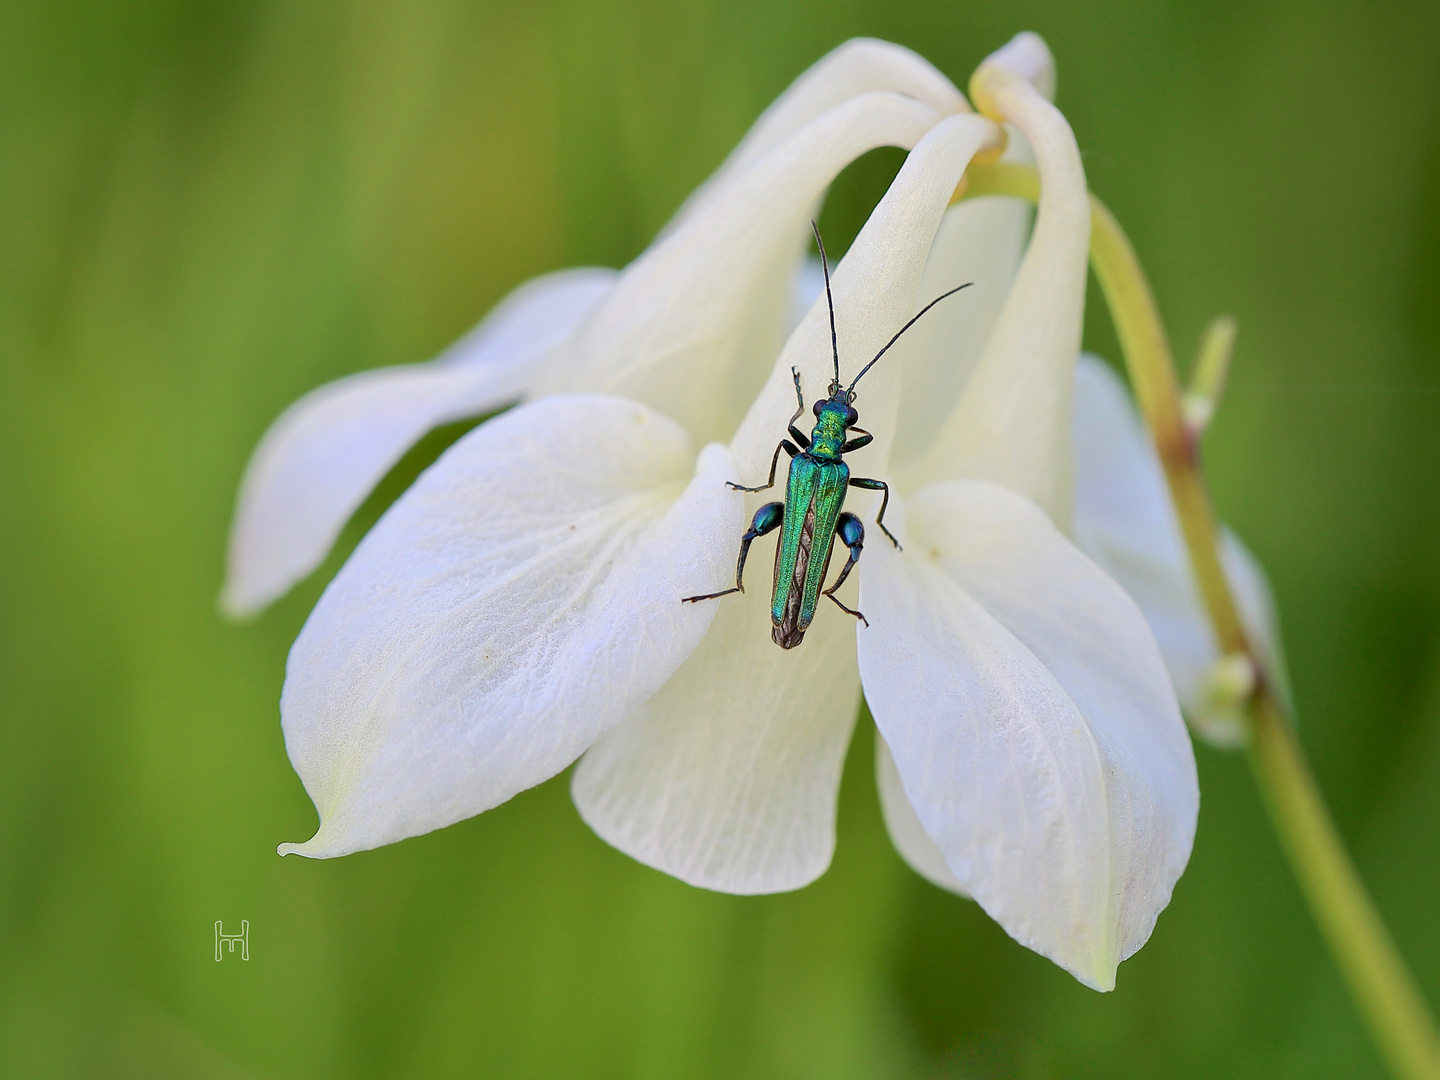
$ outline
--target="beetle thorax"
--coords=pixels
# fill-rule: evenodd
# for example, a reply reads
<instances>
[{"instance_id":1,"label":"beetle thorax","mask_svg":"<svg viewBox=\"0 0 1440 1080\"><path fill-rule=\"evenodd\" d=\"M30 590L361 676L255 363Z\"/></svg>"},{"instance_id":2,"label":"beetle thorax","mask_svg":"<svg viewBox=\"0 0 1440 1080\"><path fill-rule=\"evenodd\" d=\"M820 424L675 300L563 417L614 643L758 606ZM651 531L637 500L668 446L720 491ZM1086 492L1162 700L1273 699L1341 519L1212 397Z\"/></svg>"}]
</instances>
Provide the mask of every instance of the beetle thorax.
<instances>
[{"instance_id":1,"label":"beetle thorax","mask_svg":"<svg viewBox=\"0 0 1440 1080\"><path fill-rule=\"evenodd\" d=\"M848 414L852 411L846 405L828 400L822 406L818 413L811 437L810 453L816 457L836 459L841 458L841 449L846 439Z\"/></svg>"}]
</instances>

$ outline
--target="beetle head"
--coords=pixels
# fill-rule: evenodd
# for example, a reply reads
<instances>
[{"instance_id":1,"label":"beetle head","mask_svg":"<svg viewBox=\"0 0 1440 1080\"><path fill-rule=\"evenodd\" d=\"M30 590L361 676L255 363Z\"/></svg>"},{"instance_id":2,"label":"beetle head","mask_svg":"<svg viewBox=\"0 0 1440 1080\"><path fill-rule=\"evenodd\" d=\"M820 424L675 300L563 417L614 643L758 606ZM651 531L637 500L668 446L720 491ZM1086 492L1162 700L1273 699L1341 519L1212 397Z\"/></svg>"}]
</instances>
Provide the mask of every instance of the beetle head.
<instances>
[{"instance_id":1,"label":"beetle head","mask_svg":"<svg viewBox=\"0 0 1440 1080\"><path fill-rule=\"evenodd\" d=\"M823 413L829 411L843 414L846 428L855 426L858 422L858 413L849 403L854 397L853 391L847 393L843 388L832 391L832 396L828 399L817 399L812 406L812 411L818 420Z\"/></svg>"}]
</instances>

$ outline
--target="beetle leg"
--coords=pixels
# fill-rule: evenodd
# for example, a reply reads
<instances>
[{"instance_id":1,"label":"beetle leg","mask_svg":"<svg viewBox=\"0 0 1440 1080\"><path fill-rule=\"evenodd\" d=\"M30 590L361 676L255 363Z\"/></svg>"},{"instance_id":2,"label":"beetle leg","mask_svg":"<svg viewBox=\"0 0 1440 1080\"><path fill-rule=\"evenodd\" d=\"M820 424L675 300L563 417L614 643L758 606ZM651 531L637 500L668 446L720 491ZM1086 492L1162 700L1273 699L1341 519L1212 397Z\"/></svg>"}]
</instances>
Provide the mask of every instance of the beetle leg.
<instances>
[{"instance_id":1,"label":"beetle leg","mask_svg":"<svg viewBox=\"0 0 1440 1080\"><path fill-rule=\"evenodd\" d=\"M868 478L852 477L849 482L850 486L861 489L883 492L882 504L876 518L876 523L890 540L897 550L902 548L899 542L883 524L883 519L888 506L889 494L889 487L884 481Z\"/></svg>"},{"instance_id":2,"label":"beetle leg","mask_svg":"<svg viewBox=\"0 0 1440 1080\"><path fill-rule=\"evenodd\" d=\"M743 572L750 544L758 537L773 531L782 524L784 516L784 503L776 501L762 505L753 516L751 528L743 535L737 562L737 589L743 592Z\"/></svg>"},{"instance_id":3,"label":"beetle leg","mask_svg":"<svg viewBox=\"0 0 1440 1080\"><path fill-rule=\"evenodd\" d=\"M874 438L873 434L857 427L851 427L851 431L858 432L860 437L847 441L842 445L841 450L842 454L853 452L870 444Z\"/></svg>"},{"instance_id":4,"label":"beetle leg","mask_svg":"<svg viewBox=\"0 0 1440 1080\"><path fill-rule=\"evenodd\" d=\"M798 368L792 366L792 371L797 397L797 409L788 422L787 427L789 433L801 449L806 450L810 449L810 440L802 431L795 427L795 422L804 412L804 401Z\"/></svg>"},{"instance_id":5,"label":"beetle leg","mask_svg":"<svg viewBox=\"0 0 1440 1080\"><path fill-rule=\"evenodd\" d=\"M736 586L720 592L682 598L682 602L694 602L717 598L743 591L743 573L750 546L754 539L767 534L782 525L784 513L784 504L780 502L772 502L763 505L755 512L750 529L742 536L737 562Z\"/></svg>"},{"instance_id":6,"label":"beetle leg","mask_svg":"<svg viewBox=\"0 0 1440 1080\"><path fill-rule=\"evenodd\" d=\"M844 582L860 558L864 544L864 530L862 522L856 515L846 512L839 516L835 531L837 536L849 549L849 558L831 587L824 592L841 610L858 618L868 629L868 621L860 611L849 608L834 595Z\"/></svg>"},{"instance_id":7,"label":"beetle leg","mask_svg":"<svg viewBox=\"0 0 1440 1080\"><path fill-rule=\"evenodd\" d=\"M727 486L735 490L753 493L769 489L774 486L776 472L779 453L783 448L792 459L799 454L800 450L787 440L782 440L777 446L771 462L768 481L763 485L755 487L743 486L730 481L726 482Z\"/></svg>"}]
</instances>

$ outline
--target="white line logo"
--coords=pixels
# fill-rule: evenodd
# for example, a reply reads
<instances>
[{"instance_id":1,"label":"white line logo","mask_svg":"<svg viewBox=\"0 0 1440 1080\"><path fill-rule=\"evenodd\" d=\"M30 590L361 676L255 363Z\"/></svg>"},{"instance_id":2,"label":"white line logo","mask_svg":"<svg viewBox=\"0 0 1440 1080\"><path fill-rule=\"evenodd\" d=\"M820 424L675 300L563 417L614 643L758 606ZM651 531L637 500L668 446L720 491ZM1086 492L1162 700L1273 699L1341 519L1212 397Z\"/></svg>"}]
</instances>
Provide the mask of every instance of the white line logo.
<instances>
[{"instance_id":1,"label":"white line logo","mask_svg":"<svg viewBox=\"0 0 1440 1080\"><path fill-rule=\"evenodd\" d=\"M221 920L217 920L214 924L215 942L215 962L221 962L223 955L223 948L228 945L229 951L234 954L236 944L239 943L241 959L248 961L248 920L241 920L241 932L237 934L224 934Z\"/></svg>"}]
</instances>

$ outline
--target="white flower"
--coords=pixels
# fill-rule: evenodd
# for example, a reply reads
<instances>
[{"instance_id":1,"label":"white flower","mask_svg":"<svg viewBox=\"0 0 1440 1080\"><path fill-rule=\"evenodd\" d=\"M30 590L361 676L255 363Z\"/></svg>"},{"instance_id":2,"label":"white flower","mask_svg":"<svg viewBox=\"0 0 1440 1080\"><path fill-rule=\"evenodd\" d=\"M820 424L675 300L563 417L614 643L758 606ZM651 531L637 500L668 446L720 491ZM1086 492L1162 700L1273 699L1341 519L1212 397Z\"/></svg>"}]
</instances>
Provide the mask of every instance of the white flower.
<instances>
[{"instance_id":1,"label":"white flower","mask_svg":"<svg viewBox=\"0 0 1440 1080\"><path fill-rule=\"evenodd\" d=\"M1037 89L1052 77L1044 44L1025 34L982 66L974 84L986 112L1023 132L1036 156L1043 191L1028 247L1025 210L1002 198L945 208L969 159L998 140L998 128L914 54L875 42L851 43L800 79L672 224L527 380L532 401L483 424L457 443L382 517L323 595L291 652L281 707L288 752L321 816L315 837L280 850L327 858L413 836L489 809L579 760L571 788L582 817L605 839L640 860L699 886L746 894L797 888L823 873L833 851L836 792L862 685L882 736L878 763L886 820L902 854L932 880L972 896L1015 937L1098 989L1112 988L1116 964L1144 943L1189 856L1198 802L1193 755L1157 646L1134 602L1066 538L1073 488L1069 421L1085 281L1089 215L1083 173L1070 127ZM780 349L780 329L810 210L844 163L885 142L914 149L832 279L844 375L854 374L929 297L972 277L978 285L935 311L859 384L856 406L876 442L847 459L855 473L894 481L888 523L906 544L896 551L872 525L879 500L857 491L847 503L872 529L857 576L867 629L834 608L821 610L800 649L775 648L759 557L747 593L693 606L679 598L728 587L747 514L777 492L744 498L723 482L760 483L794 406L793 366L812 401L832 378L828 313L818 300Z\"/></svg>"}]
</instances>

